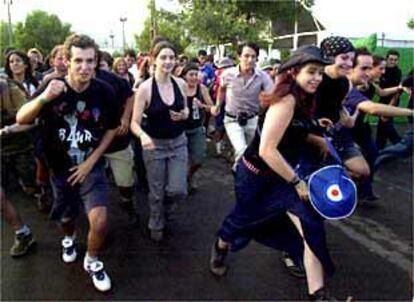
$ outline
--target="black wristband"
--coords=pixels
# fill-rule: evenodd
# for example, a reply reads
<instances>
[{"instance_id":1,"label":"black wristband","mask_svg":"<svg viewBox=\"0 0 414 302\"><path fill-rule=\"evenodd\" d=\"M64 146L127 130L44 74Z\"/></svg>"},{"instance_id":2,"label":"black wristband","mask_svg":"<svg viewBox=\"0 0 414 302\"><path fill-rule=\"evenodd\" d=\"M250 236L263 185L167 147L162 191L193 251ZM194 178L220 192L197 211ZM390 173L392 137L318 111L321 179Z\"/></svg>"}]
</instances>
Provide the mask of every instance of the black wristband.
<instances>
[{"instance_id":1,"label":"black wristband","mask_svg":"<svg viewBox=\"0 0 414 302\"><path fill-rule=\"evenodd\" d=\"M294 186L298 185L299 184L301 180L298 175L295 174L294 178L288 183Z\"/></svg>"}]
</instances>

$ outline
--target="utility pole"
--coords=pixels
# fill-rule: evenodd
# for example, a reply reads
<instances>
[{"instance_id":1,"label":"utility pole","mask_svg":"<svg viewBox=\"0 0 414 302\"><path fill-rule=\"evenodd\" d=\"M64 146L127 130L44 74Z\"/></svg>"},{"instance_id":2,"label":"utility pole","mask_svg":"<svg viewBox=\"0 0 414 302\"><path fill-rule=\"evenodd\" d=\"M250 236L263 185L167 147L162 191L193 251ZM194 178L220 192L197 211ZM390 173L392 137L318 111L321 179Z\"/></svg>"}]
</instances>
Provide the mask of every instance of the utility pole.
<instances>
[{"instance_id":1,"label":"utility pole","mask_svg":"<svg viewBox=\"0 0 414 302\"><path fill-rule=\"evenodd\" d=\"M111 40L111 46L113 52L114 46L114 35L112 31L111 32L109 36Z\"/></svg>"},{"instance_id":2,"label":"utility pole","mask_svg":"<svg viewBox=\"0 0 414 302\"><path fill-rule=\"evenodd\" d=\"M122 28L123 44L123 49L125 52L126 46L125 31L125 23L127 20L127 18L125 17L120 17L120 20L122 24Z\"/></svg>"},{"instance_id":3,"label":"utility pole","mask_svg":"<svg viewBox=\"0 0 414 302\"><path fill-rule=\"evenodd\" d=\"M151 39L150 44L151 44L154 38L157 34L157 27L155 15L156 11L156 5L155 0L150 0L150 15L151 21L150 38Z\"/></svg>"},{"instance_id":4,"label":"utility pole","mask_svg":"<svg viewBox=\"0 0 414 302\"><path fill-rule=\"evenodd\" d=\"M13 34L12 30L11 15L10 7L13 3L13 0L4 0L4 4L7 4L8 14L8 32L9 46L11 46L13 42Z\"/></svg>"},{"instance_id":5,"label":"utility pole","mask_svg":"<svg viewBox=\"0 0 414 302\"><path fill-rule=\"evenodd\" d=\"M297 0L295 0L294 3L294 28L293 45L293 50L296 50L298 47L298 13Z\"/></svg>"}]
</instances>

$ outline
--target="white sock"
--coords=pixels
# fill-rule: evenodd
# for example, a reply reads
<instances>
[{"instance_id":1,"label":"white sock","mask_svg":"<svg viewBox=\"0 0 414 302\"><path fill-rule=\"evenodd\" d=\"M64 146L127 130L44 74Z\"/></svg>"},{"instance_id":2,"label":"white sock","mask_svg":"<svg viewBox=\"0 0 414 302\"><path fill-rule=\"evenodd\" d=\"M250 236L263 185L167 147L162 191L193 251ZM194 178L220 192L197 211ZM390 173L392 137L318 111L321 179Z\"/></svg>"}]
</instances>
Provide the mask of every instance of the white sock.
<instances>
[{"instance_id":1,"label":"white sock","mask_svg":"<svg viewBox=\"0 0 414 302\"><path fill-rule=\"evenodd\" d=\"M15 233L17 235L23 234L25 235L29 235L31 232L30 228L26 225L23 225L20 229L16 230Z\"/></svg>"},{"instance_id":2,"label":"white sock","mask_svg":"<svg viewBox=\"0 0 414 302\"><path fill-rule=\"evenodd\" d=\"M76 235L74 232L71 236L67 235L64 236L64 240L68 239L72 241L74 241L76 239Z\"/></svg>"},{"instance_id":3,"label":"white sock","mask_svg":"<svg viewBox=\"0 0 414 302\"><path fill-rule=\"evenodd\" d=\"M97 261L98 261L98 257L91 257L88 252L86 252L85 257L85 259L87 263L91 263Z\"/></svg>"}]
</instances>

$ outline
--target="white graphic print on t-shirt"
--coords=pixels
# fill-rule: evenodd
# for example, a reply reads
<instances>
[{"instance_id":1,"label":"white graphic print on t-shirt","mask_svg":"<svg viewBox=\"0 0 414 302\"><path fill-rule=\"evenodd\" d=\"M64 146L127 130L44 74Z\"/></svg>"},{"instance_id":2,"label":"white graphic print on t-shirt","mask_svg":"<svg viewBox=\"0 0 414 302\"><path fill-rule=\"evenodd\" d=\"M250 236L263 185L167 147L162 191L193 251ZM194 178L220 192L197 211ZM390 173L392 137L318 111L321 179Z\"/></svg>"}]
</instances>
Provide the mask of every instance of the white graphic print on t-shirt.
<instances>
[{"instance_id":1,"label":"white graphic print on t-shirt","mask_svg":"<svg viewBox=\"0 0 414 302\"><path fill-rule=\"evenodd\" d=\"M83 148L80 147L79 144L89 143L93 141L93 136L91 132L83 127L79 127L79 121L78 117L81 117L80 114L84 113L84 106L82 106L83 101L79 101L77 105L77 111L70 114L65 114L64 119L67 123L69 127L67 128L59 128L59 137L62 142L70 142L69 148L67 152L72 161L73 164L78 165L83 162L84 162L92 148L91 147Z\"/></svg>"}]
</instances>

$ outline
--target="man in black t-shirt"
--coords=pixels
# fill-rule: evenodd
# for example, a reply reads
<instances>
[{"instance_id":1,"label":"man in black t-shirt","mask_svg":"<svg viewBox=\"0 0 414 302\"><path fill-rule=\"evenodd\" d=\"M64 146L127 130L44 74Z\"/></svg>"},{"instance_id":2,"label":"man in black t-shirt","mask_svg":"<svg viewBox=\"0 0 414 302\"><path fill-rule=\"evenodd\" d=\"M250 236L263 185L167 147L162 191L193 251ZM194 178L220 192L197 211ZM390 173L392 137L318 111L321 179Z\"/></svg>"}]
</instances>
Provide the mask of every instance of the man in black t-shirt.
<instances>
[{"instance_id":1,"label":"man in black t-shirt","mask_svg":"<svg viewBox=\"0 0 414 302\"><path fill-rule=\"evenodd\" d=\"M400 85L402 76L401 70L398 66L398 62L400 54L395 50L390 50L387 52L386 59L387 63L384 75L380 79L380 88L387 88L396 86ZM378 122L377 130L376 143L377 147L379 150L384 148L386 144L388 139L394 144L399 142L401 138L394 126L392 118L383 118L381 117ZM400 96L400 92L396 94L391 96L383 97L379 101L384 104L398 105L398 100Z\"/></svg>"},{"instance_id":2,"label":"man in black t-shirt","mask_svg":"<svg viewBox=\"0 0 414 302\"><path fill-rule=\"evenodd\" d=\"M75 220L79 212L79 205L83 203L89 222L88 245L83 264L85 270L91 275L94 286L101 291L108 291L111 287L111 281L104 269L102 262L97 259L104 242L107 228L107 209L109 188L101 158L106 149L110 144L114 136L118 123L114 101L114 93L110 86L104 82L93 79L95 67L97 63L97 54L98 48L93 40L87 36L74 34L66 39L64 46L65 59L68 67L68 73L67 77L52 80L41 88L34 99L22 107L17 114L17 123L22 124L32 123L35 118L39 118L40 126L46 158L52 173L52 183L55 193L55 199L51 215L52 219L57 220L60 224L65 235L62 241L63 250L62 258L65 263L75 262L77 255L75 240Z\"/></svg>"}]
</instances>

